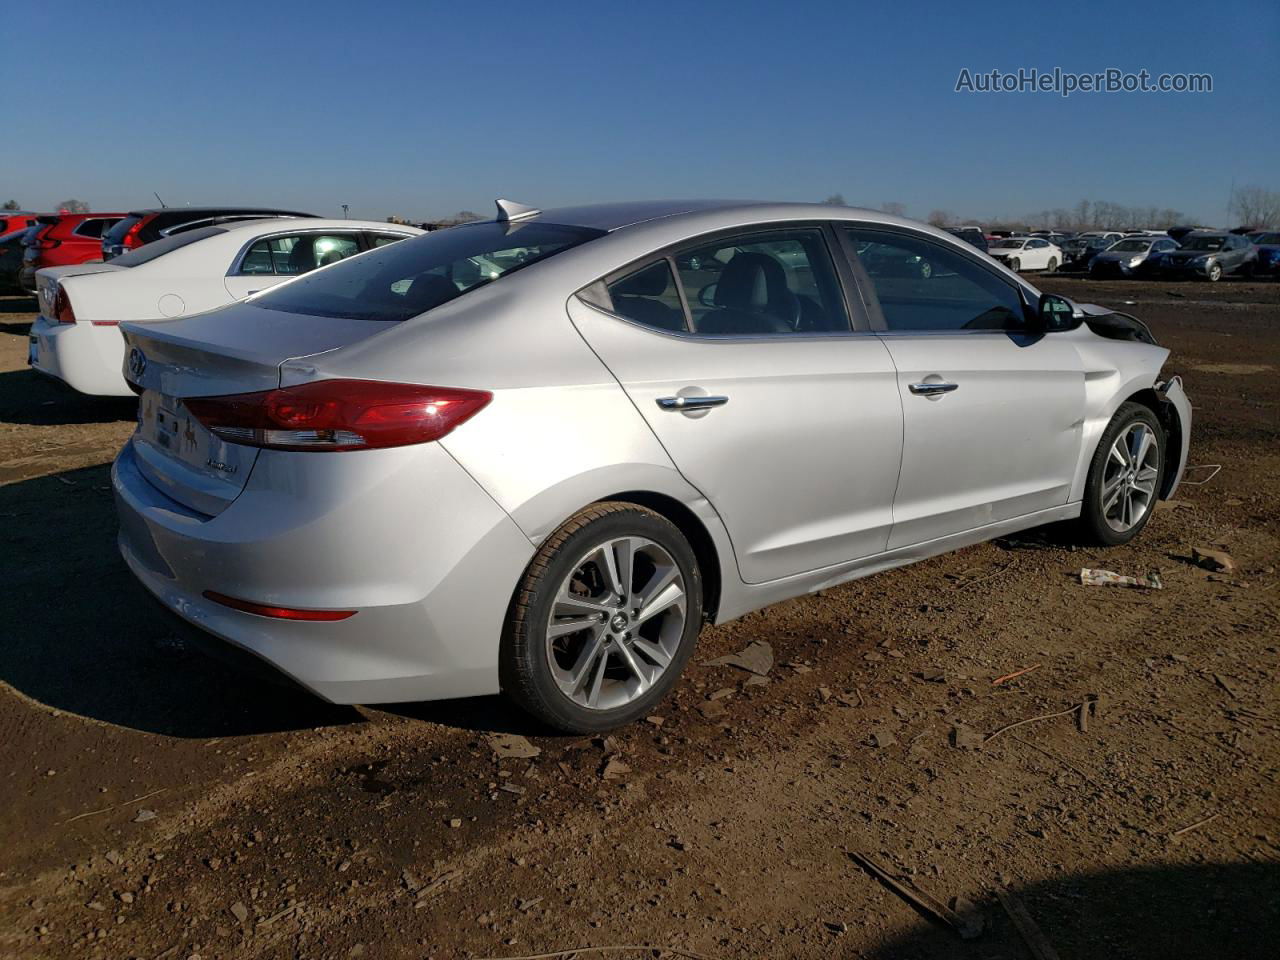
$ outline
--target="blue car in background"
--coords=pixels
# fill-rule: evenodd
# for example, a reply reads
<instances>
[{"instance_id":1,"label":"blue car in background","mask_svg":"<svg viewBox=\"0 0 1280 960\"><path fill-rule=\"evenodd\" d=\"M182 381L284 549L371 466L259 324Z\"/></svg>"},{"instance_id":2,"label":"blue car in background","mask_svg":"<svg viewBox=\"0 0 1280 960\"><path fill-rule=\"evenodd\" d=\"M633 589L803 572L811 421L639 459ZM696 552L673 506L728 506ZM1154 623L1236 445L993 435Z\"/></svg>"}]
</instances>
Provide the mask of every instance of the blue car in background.
<instances>
[{"instance_id":1,"label":"blue car in background","mask_svg":"<svg viewBox=\"0 0 1280 960\"><path fill-rule=\"evenodd\" d=\"M1258 257L1254 270L1256 276L1280 278L1280 232L1268 231L1251 233L1249 237L1257 249Z\"/></svg>"}]
</instances>

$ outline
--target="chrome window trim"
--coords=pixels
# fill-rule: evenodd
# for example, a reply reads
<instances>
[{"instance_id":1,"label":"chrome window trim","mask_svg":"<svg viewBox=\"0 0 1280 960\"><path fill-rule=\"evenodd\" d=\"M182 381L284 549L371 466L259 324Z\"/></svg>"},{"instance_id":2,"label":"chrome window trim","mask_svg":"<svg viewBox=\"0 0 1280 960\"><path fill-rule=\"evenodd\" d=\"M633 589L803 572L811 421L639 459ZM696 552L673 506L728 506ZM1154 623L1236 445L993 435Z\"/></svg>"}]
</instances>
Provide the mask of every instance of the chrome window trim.
<instances>
[{"instance_id":1,"label":"chrome window trim","mask_svg":"<svg viewBox=\"0 0 1280 960\"><path fill-rule=\"evenodd\" d=\"M712 335L681 331L670 331L644 324L621 315L585 298L581 290L572 294L571 299L576 299L585 306L607 317L621 322L638 330L668 339L709 343L786 342L810 342L822 340L845 340L852 337L871 338L877 335L874 331L866 330L803 332L756 334L734 334Z\"/></svg>"},{"instance_id":2,"label":"chrome window trim","mask_svg":"<svg viewBox=\"0 0 1280 960\"><path fill-rule=\"evenodd\" d=\"M225 276L251 276L255 277L276 276L293 277L302 274L280 274L273 271L269 273L242 273L241 268L244 260L251 247L265 240L304 234L329 234L338 235L350 233L359 248L360 244L360 235L366 228L311 228L309 229L287 229L256 236L245 242L231 261L231 265ZM408 239L418 235L417 234L398 234L403 239ZM394 234L396 231L384 231L388 234ZM359 249L358 253L368 252Z\"/></svg>"}]
</instances>

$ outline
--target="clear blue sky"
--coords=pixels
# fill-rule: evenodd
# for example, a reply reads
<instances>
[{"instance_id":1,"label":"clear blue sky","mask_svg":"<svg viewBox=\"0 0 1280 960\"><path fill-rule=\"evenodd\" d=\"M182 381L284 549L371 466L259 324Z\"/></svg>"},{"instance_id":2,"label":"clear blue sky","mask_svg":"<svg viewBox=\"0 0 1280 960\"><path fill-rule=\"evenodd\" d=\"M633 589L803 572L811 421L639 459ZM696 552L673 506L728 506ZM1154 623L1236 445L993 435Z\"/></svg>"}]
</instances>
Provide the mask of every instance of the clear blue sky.
<instances>
[{"instance_id":1,"label":"clear blue sky","mask_svg":"<svg viewBox=\"0 0 1280 960\"><path fill-rule=\"evenodd\" d=\"M497 194L543 206L614 199L701 196L819 200L839 191L852 203L902 202L919 219L939 207L969 218L1016 215L1091 199L1180 209L1210 223L1222 222L1231 181L1280 189L1280 5L1273 0L982 5L954 2L616 2L254 2L86 3L7 3L3 17L9 66L1 114L0 195L39 209L74 196L103 211L154 204L153 189L168 203L234 202L281 205L336 215L345 201L355 217L425 217L469 209L488 212ZM1213 94L956 94L958 71L1056 67L1081 73L1107 68L1213 74Z\"/></svg>"}]
</instances>

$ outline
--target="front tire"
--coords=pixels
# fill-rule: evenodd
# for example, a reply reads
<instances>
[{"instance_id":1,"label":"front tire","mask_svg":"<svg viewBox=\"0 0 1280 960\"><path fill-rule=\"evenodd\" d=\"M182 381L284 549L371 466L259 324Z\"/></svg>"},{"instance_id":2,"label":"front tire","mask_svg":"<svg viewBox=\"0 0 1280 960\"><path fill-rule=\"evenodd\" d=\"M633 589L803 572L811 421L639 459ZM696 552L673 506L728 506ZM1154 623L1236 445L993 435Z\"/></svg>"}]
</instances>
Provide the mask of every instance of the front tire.
<instances>
[{"instance_id":1,"label":"front tire","mask_svg":"<svg viewBox=\"0 0 1280 960\"><path fill-rule=\"evenodd\" d=\"M1013 272L1017 273L1020 272L1020 258L1011 258L1009 261L1009 269Z\"/></svg>"},{"instance_id":2,"label":"front tire","mask_svg":"<svg viewBox=\"0 0 1280 960\"><path fill-rule=\"evenodd\" d=\"M1057 258L1051 257L1048 261L1046 268L1046 273L1054 273L1058 266Z\"/></svg>"},{"instance_id":3,"label":"front tire","mask_svg":"<svg viewBox=\"0 0 1280 960\"><path fill-rule=\"evenodd\" d=\"M595 733L618 727L647 715L674 685L693 650L702 622L702 577L689 541L674 524L652 510L629 503L601 502L580 511L545 541L528 567L512 601L500 649L500 679L503 690L522 707L555 729L573 733Z\"/></svg>"},{"instance_id":4,"label":"front tire","mask_svg":"<svg viewBox=\"0 0 1280 960\"><path fill-rule=\"evenodd\" d=\"M1207 279L1211 282L1217 282L1223 277L1223 269L1220 263L1214 263L1209 268L1207 272Z\"/></svg>"},{"instance_id":5,"label":"front tire","mask_svg":"<svg viewBox=\"0 0 1280 960\"><path fill-rule=\"evenodd\" d=\"M1129 542L1144 528L1153 513L1163 477L1166 440L1163 429L1151 409L1140 404L1126 401L1118 410L1104 432L1093 457L1086 482L1079 525L1084 539L1096 544L1114 546Z\"/></svg>"}]
</instances>

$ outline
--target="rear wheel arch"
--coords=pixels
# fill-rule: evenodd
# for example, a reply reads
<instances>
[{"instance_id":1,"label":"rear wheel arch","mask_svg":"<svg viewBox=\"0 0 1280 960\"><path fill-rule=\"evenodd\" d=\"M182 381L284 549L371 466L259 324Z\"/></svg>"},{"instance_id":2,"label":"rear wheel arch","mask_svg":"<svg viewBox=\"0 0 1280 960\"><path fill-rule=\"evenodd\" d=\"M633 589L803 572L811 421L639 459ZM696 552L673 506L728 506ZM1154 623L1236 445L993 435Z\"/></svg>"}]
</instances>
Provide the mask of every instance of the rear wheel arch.
<instances>
[{"instance_id":1,"label":"rear wheel arch","mask_svg":"<svg viewBox=\"0 0 1280 960\"><path fill-rule=\"evenodd\" d=\"M601 498L600 502L623 502L645 507L659 514L676 526L686 538L692 548L699 567L703 586L703 623L715 623L720 601L722 584L719 552L708 529L692 510L674 497L650 491L625 491Z\"/></svg>"}]
</instances>

